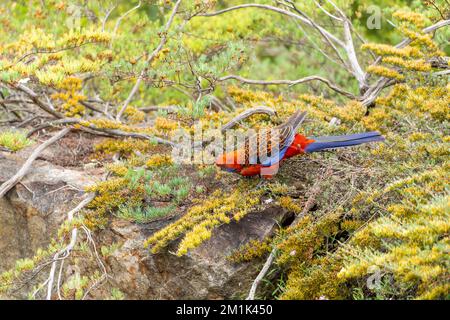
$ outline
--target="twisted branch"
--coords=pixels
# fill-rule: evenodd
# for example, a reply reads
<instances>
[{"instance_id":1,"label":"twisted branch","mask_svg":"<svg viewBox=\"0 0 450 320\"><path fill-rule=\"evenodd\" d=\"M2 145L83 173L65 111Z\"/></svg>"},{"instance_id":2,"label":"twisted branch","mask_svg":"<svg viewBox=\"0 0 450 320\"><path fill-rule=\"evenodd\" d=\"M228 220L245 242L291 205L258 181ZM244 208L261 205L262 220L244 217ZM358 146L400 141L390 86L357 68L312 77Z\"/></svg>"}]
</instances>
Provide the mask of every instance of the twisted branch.
<instances>
[{"instance_id":1,"label":"twisted branch","mask_svg":"<svg viewBox=\"0 0 450 320\"><path fill-rule=\"evenodd\" d=\"M149 56L145 62L145 66L139 75L136 82L127 98L116 116L116 120L119 122L124 112L136 93L140 85L152 62L163 48L167 41L167 34L173 22L175 16L181 3L181 0L178 0L175 4L169 19L166 24L162 33L161 40L159 44L155 49Z\"/></svg>"},{"instance_id":2,"label":"twisted branch","mask_svg":"<svg viewBox=\"0 0 450 320\"><path fill-rule=\"evenodd\" d=\"M28 172L34 160L49 146L57 141L64 136L69 132L70 132L71 128L64 128L52 137L35 149L30 156L16 174L0 186L0 198L2 197L22 179Z\"/></svg>"},{"instance_id":3,"label":"twisted branch","mask_svg":"<svg viewBox=\"0 0 450 320\"><path fill-rule=\"evenodd\" d=\"M310 76L302 78L295 80L256 80L244 78L240 76L234 75L227 75L216 80L219 81L236 80L243 83L255 85L286 85L293 86L304 83L314 81L318 81L326 84L332 90L339 93L344 96L351 99L357 98L352 93L348 92L341 88L336 85L329 80L319 76Z\"/></svg>"}]
</instances>

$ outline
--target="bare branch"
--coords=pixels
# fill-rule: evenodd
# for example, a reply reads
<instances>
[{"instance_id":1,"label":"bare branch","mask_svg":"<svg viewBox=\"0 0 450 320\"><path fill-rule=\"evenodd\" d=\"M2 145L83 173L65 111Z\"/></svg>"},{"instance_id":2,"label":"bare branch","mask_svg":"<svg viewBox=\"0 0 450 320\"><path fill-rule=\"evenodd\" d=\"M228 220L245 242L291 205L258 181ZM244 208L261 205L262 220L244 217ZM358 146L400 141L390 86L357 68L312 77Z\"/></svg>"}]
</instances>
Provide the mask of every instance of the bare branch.
<instances>
[{"instance_id":1,"label":"bare branch","mask_svg":"<svg viewBox=\"0 0 450 320\"><path fill-rule=\"evenodd\" d=\"M329 80L319 76L310 76L295 80L268 80L270 81L248 79L235 75L230 75L219 78L218 81L225 81L233 79L239 81L243 83L255 85L286 85L293 86L304 83L314 81L319 81L324 83L331 89L351 99L355 99L355 95L351 93L344 90L333 83Z\"/></svg>"},{"instance_id":2,"label":"bare branch","mask_svg":"<svg viewBox=\"0 0 450 320\"><path fill-rule=\"evenodd\" d=\"M268 107L264 106L259 106L252 108L248 109L241 113L226 124L222 126L221 131L223 133L227 130L233 127L239 122L249 117L254 114L267 114L270 116L275 116L276 112L272 109Z\"/></svg>"},{"instance_id":3,"label":"bare branch","mask_svg":"<svg viewBox=\"0 0 450 320\"><path fill-rule=\"evenodd\" d=\"M442 76L450 74L450 70L442 70L444 71L435 72L431 75L436 76Z\"/></svg>"},{"instance_id":4,"label":"bare branch","mask_svg":"<svg viewBox=\"0 0 450 320\"><path fill-rule=\"evenodd\" d=\"M123 137L128 137L147 140L154 141L160 144L171 145L169 146L175 147L177 144L169 140L164 139L159 137L147 135L147 134L132 132L126 132L121 130L115 129L108 129L98 128L92 125L91 125L87 128L89 128L97 132L105 133L109 135Z\"/></svg>"},{"instance_id":5,"label":"bare branch","mask_svg":"<svg viewBox=\"0 0 450 320\"><path fill-rule=\"evenodd\" d=\"M138 77L136 82L131 91L129 95L123 104L116 117L116 121L120 121L121 117L136 93L147 71L149 66L163 48L167 41L167 34L173 22L175 16L181 3L181 0L178 0L175 4L169 19L166 24L164 29L162 33L161 41L157 47L149 56L145 62L145 66Z\"/></svg>"},{"instance_id":6,"label":"bare branch","mask_svg":"<svg viewBox=\"0 0 450 320\"><path fill-rule=\"evenodd\" d=\"M259 284L263 279L267 273L275 258L277 251L275 247L271 252L269 256L263 266L263 267L253 282L249 293L246 299L247 300L254 300L255 298L256 291L259 285Z\"/></svg>"},{"instance_id":7,"label":"bare branch","mask_svg":"<svg viewBox=\"0 0 450 320\"><path fill-rule=\"evenodd\" d=\"M177 145L173 142L156 136L151 136L146 134L134 132L126 132L121 130L115 129L111 129L99 128L92 124L86 126L84 125L77 129L86 131L92 134L99 134L107 136L111 136L128 137L148 140L158 142L156 143L162 144L169 145L173 147ZM61 125L76 124L81 124L82 120L75 118L66 118L46 123L30 131L26 136L30 136L36 132L45 128L55 126Z\"/></svg>"},{"instance_id":8,"label":"bare branch","mask_svg":"<svg viewBox=\"0 0 450 320\"><path fill-rule=\"evenodd\" d=\"M34 150L30 156L16 174L0 186L0 198L2 197L22 179L28 172L34 160L49 146L61 138L69 132L70 132L71 128L65 128L57 133L51 138L42 144Z\"/></svg>"},{"instance_id":9,"label":"bare branch","mask_svg":"<svg viewBox=\"0 0 450 320\"><path fill-rule=\"evenodd\" d=\"M80 101L80 105L81 104L85 107L95 112L100 113L104 115L110 119L114 119L113 118L110 114L105 111L101 110L97 108L93 105L85 101Z\"/></svg>"},{"instance_id":10,"label":"bare branch","mask_svg":"<svg viewBox=\"0 0 450 320\"><path fill-rule=\"evenodd\" d=\"M293 227L297 225L305 215L309 212L316 202L316 198L321 190L322 183L325 179L331 175L332 171L331 167L328 167L324 174L321 177L312 187L307 201L301 213L296 216L290 227ZM249 294L246 300L254 300L257 288L259 284L266 275L276 256L277 252L276 246L271 252L264 265L252 284Z\"/></svg>"},{"instance_id":11,"label":"bare branch","mask_svg":"<svg viewBox=\"0 0 450 320\"><path fill-rule=\"evenodd\" d=\"M328 1L334 5L341 16L340 21L342 21L344 28L344 42L319 25L303 11L296 7L295 3L291 0L287 0L279 3L296 12L296 13L269 5L257 4L245 4L227 8L216 12L200 14L203 16L213 16L240 9L254 7L269 10L289 16L296 19L318 31L329 47L332 48L339 59L346 68L350 68L350 71L354 76L358 82L361 89L367 87L365 80L365 74L358 61L352 37L352 26L350 21L340 9L335 6L333 2ZM318 80L327 83L330 88L348 97L353 99L354 95L343 90L332 84L327 79L325 82L323 78L314 77L314 80ZM347 59L343 58L338 48L341 47L346 53ZM301 81L297 83L300 83L307 81L311 81L311 79L305 79L305 81ZM323 12L324 8L319 5L320 8ZM328 15L329 12L325 10Z\"/></svg>"},{"instance_id":12,"label":"bare branch","mask_svg":"<svg viewBox=\"0 0 450 320\"><path fill-rule=\"evenodd\" d=\"M106 23L109 17L113 11L114 11L117 6L115 5L111 7L107 12L102 22L102 32L106 31L105 30Z\"/></svg>"},{"instance_id":13,"label":"bare branch","mask_svg":"<svg viewBox=\"0 0 450 320\"><path fill-rule=\"evenodd\" d=\"M208 17L212 16L216 16L228 12L245 8L259 8L283 14L299 20L311 27L314 27L313 23L308 19L302 16L296 14L292 12L279 8L268 5L258 4L245 4L231 7L219 11L200 14L197 16L206 16ZM327 37L340 46L344 47L344 43L339 39L329 32L322 27L318 26L319 30Z\"/></svg>"},{"instance_id":14,"label":"bare branch","mask_svg":"<svg viewBox=\"0 0 450 320\"><path fill-rule=\"evenodd\" d=\"M292 9L298 13L308 21L309 21L311 26L318 31L325 41L334 51L343 65L347 67L347 64L338 49L335 45L332 40L328 35L328 34L323 31L325 30L312 20L306 13L297 8L293 1L289 1L291 0L287 0L285 1L291 5L285 5ZM339 40L337 44L345 49L345 44Z\"/></svg>"},{"instance_id":15,"label":"bare branch","mask_svg":"<svg viewBox=\"0 0 450 320\"><path fill-rule=\"evenodd\" d=\"M349 61L352 68L353 73L355 77L359 83L360 89L366 87L365 78L365 73L362 69L357 58L352 37L351 28L351 22L347 19L343 22L344 28L344 36L346 44L346 49Z\"/></svg>"},{"instance_id":16,"label":"bare branch","mask_svg":"<svg viewBox=\"0 0 450 320\"><path fill-rule=\"evenodd\" d=\"M174 106L151 106L143 107L139 108L140 111L147 112L161 111L165 111L169 113L173 113L177 112L178 108L178 106Z\"/></svg>"},{"instance_id":17,"label":"bare branch","mask_svg":"<svg viewBox=\"0 0 450 320\"><path fill-rule=\"evenodd\" d=\"M138 5L137 5L131 9L126 12L117 19L112 35L115 36L117 32L121 22L124 18L134 11L138 9L141 5L141 1L139 1ZM115 7L114 7L110 10L112 11ZM109 13L107 16L111 13L109 11ZM107 19L105 19L104 24L106 20Z\"/></svg>"},{"instance_id":18,"label":"bare branch","mask_svg":"<svg viewBox=\"0 0 450 320\"><path fill-rule=\"evenodd\" d=\"M31 89L22 84L18 84L15 88L27 94L35 104L48 113L52 115L57 118L61 119L65 117L50 106L40 100L38 94Z\"/></svg>"},{"instance_id":19,"label":"bare branch","mask_svg":"<svg viewBox=\"0 0 450 320\"><path fill-rule=\"evenodd\" d=\"M332 14L328 11L316 1L314 0L314 2L318 8L328 16L338 21L343 22L343 19L336 16Z\"/></svg>"},{"instance_id":20,"label":"bare branch","mask_svg":"<svg viewBox=\"0 0 450 320\"><path fill-rule=\"evenodd\" d=\"M54 255L49 276L46 282L47 284L47 292L46 299L49 300L51 299L55 274L58 261L61 260L61 265L67 257L68 258L76 243L77 238L78 230L77 228L73 228L71 232L71 238L69 243L66 247L59 251ZM67 221L72 221L75 214L82 209L94 199L96 193L89 193L83 201L78 204L75 208L68 212L67 217ZM57 280L60 282L60 279Z\"/></svg>"}]
</instances>

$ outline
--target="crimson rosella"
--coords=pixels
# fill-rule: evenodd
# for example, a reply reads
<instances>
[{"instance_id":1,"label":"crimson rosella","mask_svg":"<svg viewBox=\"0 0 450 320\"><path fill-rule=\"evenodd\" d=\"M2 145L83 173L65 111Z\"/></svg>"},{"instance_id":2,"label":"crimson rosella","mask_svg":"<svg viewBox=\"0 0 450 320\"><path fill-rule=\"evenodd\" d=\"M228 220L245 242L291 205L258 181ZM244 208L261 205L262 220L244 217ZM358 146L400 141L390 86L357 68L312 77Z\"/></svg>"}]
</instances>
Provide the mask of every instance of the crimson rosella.
<instances>
[{"instance_id":1,"label":"crimson rosella","mask_svg":"<svg viewBox=\"0 0 450 320\"><path fill-rule=\"evenodd\" d=\"M221 155L216 159L216 164L224 170L246 176L254 176L259 175L265 178L271 178L277 171L281 163L286 159L297 155L330 149L353 146L365 143L372 142L383 141L384 137L378 132L369 132L356 134L337 136L313 137L309 138L295 132L306 117L306 112L297 111L294 115L289 118L286 122L276 127L272 130L260 131L254 135L245 138L243 144L232 151Z\"/></svg>"}]
</instances>

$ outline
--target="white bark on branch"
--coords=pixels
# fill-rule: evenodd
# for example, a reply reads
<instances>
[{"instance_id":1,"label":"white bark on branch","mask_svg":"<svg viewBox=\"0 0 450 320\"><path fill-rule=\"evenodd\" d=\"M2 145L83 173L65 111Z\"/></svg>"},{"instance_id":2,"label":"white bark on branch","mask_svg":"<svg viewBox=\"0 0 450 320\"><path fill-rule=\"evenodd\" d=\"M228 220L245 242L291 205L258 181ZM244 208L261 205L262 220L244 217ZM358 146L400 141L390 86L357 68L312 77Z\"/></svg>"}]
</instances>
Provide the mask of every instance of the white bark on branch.
<instances>
[{"instance_id":1,"label":"white bark on branch","mask_svg":"<svg viewBox=\"0 0 450 320\"><path fill-rule=\"evenodd\" d=\"M40 100L38 94L31 89L22 84L18 84L15 88L27 94L35 104L48 113L59 119L64 118L64 116L55 110L50 106L46 104Z\"/></svg>"},{"instance_id":2,"label":"white bark on branch","mask_svg":"<svg viewBox=\"0 0 450 320\"><path fill-rule=\"evenodd\" d=\"M141 5L141 1L139 1L138 5L137 5L126 12L117 19L115 26L112 33L113 37L115 36L117 32L121 22L124 18L134 11L138 9Z\"/></svg>"},{"instance_id":3,"label":"white bark on branch","mask_svg":"<svg viewBox=\"0 0 450 320\"><path fill-rule=\"evenodd\" d=\"M361 89L367 87L365 80L365 73L362 69L359 63L354 46L351 29L351 23L344 16L345 21L343 22L344 28L344 35L346 46L346 50L351 67L354 75L358 82Z\"/></svg>"},{"instance_id":4,"label":"white bark on branch","mask_svg":"<svg viewBox=\"0 0 450 320\"><path fill-rule=\"evenodd\" d=\"M308 19L292 12L279 8L268 5L258 4L244 4L241 5L230 7L219 11L200 14L197 16L204 16L208 17L215 16L228 12L245 8L258 8L267 10L272 11L286 15L299 20L311 27L314 27L313 23ZM318 26L321 32L338 45L344 47L344 43L339 39L322 27Z\"/></svg>"},{"instance_id":5,"label":"white bark on branch","mask_svg":"<svg viewBox=\"0 0 450 320\"><path fill-rule=\"evenodd\" d=\"M116 117L117 122L118 120L119 122L124 112L138 90L140 85L152 62L163 48L167 41L167 34L173 22L175 16L181 3L181 0L178 0L173 7L172 12L163 30L161 39L159 45L155 49L149 56L145 62L145 66L139 75L136 82L131 91L129 95L123 104Z\"/></svg>"},{"instance_id":6,"label":"white bark on branch","mask_svg":"<svg viewBox=\"0 0 450 320\"><path fill-rule=\"evenodd\" d=\"M47 292L46 299L51 301L53 289L53 285L58 261L61 260L61 267L64 260L68 258L76 243L77 238L78 230L77 228L73 228L71 232L71 236L69 244L66 247L59 251L54 255L48 279L46 280L47 286ZM91 193L73 209L67 213L67 221L72 221L75 214L81 210L94 199L96 193ZM60 279L58 281L60 284Z\"/></svg>"},{"instance_id":7,"label":"white bark on branch","mask_svg":"<svg viewBox=\"0 0 450 320\"><path fill-rule=\"evenodd\" d=\"M329 88L351 99L357 98L352 93L348 92L341 88L336 85L329 80L319 76L310 76L295 80L267 80L269 81L248 79L235 75L227 75L216 80L220 81L235 80L239 81L243 83L255 85L286 85L293 86L304 83L314 81L319 81L326 84Z\"/></svg>"},{"instance_id":8,"label":"white bark on branch","mask_svg":"<svg viewBox=\"0 0 450 320\"><path fill-rule=\"evenodd\" d=\"M251 288L247 297L246 300L254 300L255 298L256 291L260 283L263 279L267 273L275 258L277 251L275 247L271 252L265 263L263 267L253 282Z\"/></svg>"},{"instance_id":9,"label":"white bark on branch","mask_svg":"<svg viewBox=\"0 0 450 320\"><path fill-rule=\"evenodd\" d=\"M366 82L365 73L360 64L357 57L352 36L352 31L353 29L350 21L339 8L335 8L343 18L339 19L342 22L344 30L344 41L335 36L324 28L319 25L311 18L307 14L296 7L294 2L288 0L281 4L297 13L291 11L268 5L258 4L246 4L235 6L214 12L200 14L200 16L214 16L235 10L246 8L258 8L272 11L283 14L298 20L308 26L318 31L327 44L335 53L344 66L350 69L349 70L358 82L360 89L367 88ZM324 82L331 88L339 93L343 94L345 91L334 85L328 80L319 77L315 77L314 80L318 80ZM341 54L338 47L341 47L346 54L346 60ZM354 99L355 97L352 93L345 92L345 96ZM305 81L300 81L296 84L312 80L305 77ZM318 6L323 12L323 7ZM326 11L327 15L331 14L327 11ZM330 0L329 2L335 5Z\"/></svg>"},{"instance_id":10,"label":"white bark on branch","mask_svg":"<svg viewBox=\"0 0 450 320\"><path fill-rule=\"evenodd\" d=\"M224 125L222 126L221 131L223 134L227 130L231 129L233 127L239 122L249 117L254 114L267 114L270 116L275 116L276 112L272 109L268 107L264 106L259 106L252 108L248 109L241 113L230 121Z\"/></svg>"},{"instance_id":11,"label":"white bark on branch","mask_svg":"<svg viewBox=\"0 0 450 320\"><path fill-rule=\"evenodd\" d=\"M0 186L0 199L12 188L27 174L34 160L49 146L57 141L64 136L69 132L70 132L71 128L65 128L60 131L51 138L46 141L39 146L34 150L30 156L16 174Z\"/></svg>"}]
</instances>

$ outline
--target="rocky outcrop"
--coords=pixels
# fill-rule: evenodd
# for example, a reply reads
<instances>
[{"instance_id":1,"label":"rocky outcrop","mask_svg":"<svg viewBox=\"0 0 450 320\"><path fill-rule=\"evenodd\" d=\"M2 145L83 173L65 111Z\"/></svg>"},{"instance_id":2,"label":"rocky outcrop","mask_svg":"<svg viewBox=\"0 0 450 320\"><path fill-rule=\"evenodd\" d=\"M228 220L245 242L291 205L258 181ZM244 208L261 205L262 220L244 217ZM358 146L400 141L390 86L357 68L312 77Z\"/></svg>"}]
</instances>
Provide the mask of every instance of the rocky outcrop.
<instances>
[{"instance_id":1,"label":"rocky outcrop","mask_svg":"<svg viewBox=\"0 0 450 320\"><path fill-rule=\"evenodd\" d=\"M167 251L153 255L143 247L144 240L154 232L168 224L171 220L164 219L143 224L137 224L112 217L109 226L95 235L98 247L119 243L120 247L111 255L106 258L106 267L111 278L105 288L93 291L94 297L104 297L106 287L117 287L130 299L222 299L243 298L261 265L247 263L234 264L226 258L234 250L251 239L261 239L271 233L282 220L286 218L287 213L276 207L270 207L263 211L250 214L238 223L232 223L219 227L210 239L184 257L178 257L169 252L176 250L177 242L172 243ZM32 256L37 248L46 246L66 217L66 213L80 201L83 187L95 181L99 175L98 172L68 170L43 161L36 161L27 176L0 201L0 271L12 267L17 259ZM0 184L14 174L20 166L21 159L2 156L0 160ZM81 266L83 270L90 266Z\"/></svg>"},{"instance_id":2,"label":"rocky outcrop","mask_svg":"<svg viewBox=\"0 0 450 320\"><path fill-rule=\"evenodd\" d=\"M164 252L152 255L149 251L143 248L143 242L149 235L163 226L160 222L138 225L123 221L116 220L111 224L109 232L113 233L115 241L122 241L122 246L108 259L108 263L114 276L113 282L130 298L135 299L221 299L244 298L261 265L246 263L234 264L226 258L229 254L251 239L261 239L269 235L287 214L279 208L272 207L260 212L250 214L238 223L234 222L222 226L215 230L212 238L185 256L179 257L173 254L177 245L176 241Z\"/></svg>"},{"instance_id":3,"label":"rocky outcrop","mask_svg":"<svg viewBox=\"0 0 450 320\"><path fill-rule=\"evenodd\" d=\"M78 203L83 193L83 187L95 181L79 171L65 169L51 164L47 162L38 160L34 162L33 166L30 171L21 182L8 192L6 196L0 199L0 271L10 268L17 259L31 256L39 247L43 248L49 244L51 238L55 236L57 230L66 217L66 213ZM10 156L0 155L0 184L8 179L17 172L23 162L22 158Z\"/></svg>"}]
</instances>

